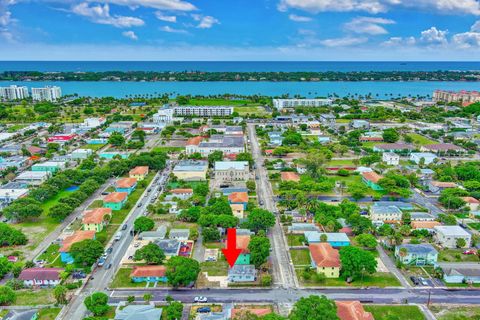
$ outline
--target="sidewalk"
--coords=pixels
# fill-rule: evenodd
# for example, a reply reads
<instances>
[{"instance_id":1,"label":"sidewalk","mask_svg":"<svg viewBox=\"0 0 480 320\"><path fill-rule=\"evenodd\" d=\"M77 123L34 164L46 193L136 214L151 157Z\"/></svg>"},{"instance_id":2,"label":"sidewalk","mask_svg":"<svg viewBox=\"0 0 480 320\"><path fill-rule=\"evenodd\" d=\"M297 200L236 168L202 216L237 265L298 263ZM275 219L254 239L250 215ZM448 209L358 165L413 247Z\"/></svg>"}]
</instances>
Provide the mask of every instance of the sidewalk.
<instances>
[{"instance_id":1,"label":"sidewalk","mask_svg":"<svg viewBox=\"0 0 480 320\"><path fill-rule=\"evenodd\" d=\"M377 251L379 252L379 256L381 260L385 266L400 282L403 287L408 288L412 288L412 287L408 281L404 276L396 267L394 263L386 253L381 245L377 245Z\"/></svg>"}]
</instances>

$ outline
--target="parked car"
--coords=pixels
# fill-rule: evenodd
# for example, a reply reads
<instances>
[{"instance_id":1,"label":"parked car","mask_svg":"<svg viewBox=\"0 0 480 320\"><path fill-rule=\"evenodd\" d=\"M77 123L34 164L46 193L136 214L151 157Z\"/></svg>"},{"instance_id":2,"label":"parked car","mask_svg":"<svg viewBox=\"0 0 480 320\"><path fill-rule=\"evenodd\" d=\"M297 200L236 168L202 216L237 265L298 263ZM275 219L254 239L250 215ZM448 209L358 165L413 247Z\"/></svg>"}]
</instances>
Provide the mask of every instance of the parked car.
<instances>
[{"instance_id":1,"label":"parked car","mask_svg":"<svg viewBox=\"0 0 480 320\"><path fill-rule=\"evenodd\" d=\"M105 258L103 257L101 257L98 261L98 266L101 267L103 266L105 262Z\"/></svg>"},{"instance_id":2,"label":"parked car","mask_svg":"<svg viewBox=\"0 0 480 320\"><path fill-rule=\"evenodd\" d=\"M198 302L205 303L209 300L205 297L201 296L198 296L194 298L194 302Z\"/></svg>"},{"instance_id":3,"label":"parked car","mask_svg":"<svg viewBox=\"0 0 480 320\"><path fill-rule=\"evenodd\" d=\"M137 206L138 208L142 207L143 204L140 202Z\"/></svg>"},{"instance_id":4,"label":"parked car","mask_svg":"<svg viewBox=\"0 0 480 320\"><path fill-rule=\"evenodd\" d=\"M102 192L101 195L107 195L111 192Z\"/></svg>"},{"instance_id":5,"label":"parked car","mask_svg":"<svg viewBox=\"0 0 480 320\"><path fill-rule=\"evenodd\" d=\"M198 313L207 313L211 312L211 308L209 307L203 307L199 308L195 311Z\"/></svg>"},{"instance_id":6,"label":"parked car","mask_svg":"<svg viewBox=\"0 0 480 320\"><path fill-rule=\"evenodd\" d=\"M420 282L419 281L417 277L413 276L411 276L410 279L415 286L418 285L419 285Z\"/></svg>"},{"instance_id":7,"label":"parked car","mask_svg":"<svg viewBox=\"0 0 480 320\"><path fill-rule=\"evenodd\" d=\"M465 255L472 255L476 254L476 251L471 249L467 250L466 250L462 253Z\"/></svg>"},{"instance_id":8,"label":"parked car","mask_svg":"<svg viewBox=\"0 0 480 320\"><path fill-rule=\"evenodd\" d=\"M109 254L111 254L113 251L113 247L110 247L105 251Z\"/></svg>"},{"instance_id":9,"label":"parked car","mask_svg":"<svg viewBox=\"0 0 480 320\"><path fill-rule=\"evenodd\" d=\"M122 230L126 230L128 226L129 225L125 224L122 226Z\"/></svg>"},{"instance_id":10,"label":"parked car","mask_svg":"<svg viewBox=\"0 0 480 320\"><path fill-rule=\"evenodd\" d=\"M421 277L418 278L420 282L423 286L428 286L429 284L425 278Z\"/></svg>"},{"instance_id":11,"label":"parked car","mask_svg":"<svg viewBox=\"0 0 480 320\"><path fill-rule=\"evenodd\" d=\"M110 263L106 266L105 270L106 268L107 270L111 268L112 267L112 263Z\"/></svg>"}]
</instances>

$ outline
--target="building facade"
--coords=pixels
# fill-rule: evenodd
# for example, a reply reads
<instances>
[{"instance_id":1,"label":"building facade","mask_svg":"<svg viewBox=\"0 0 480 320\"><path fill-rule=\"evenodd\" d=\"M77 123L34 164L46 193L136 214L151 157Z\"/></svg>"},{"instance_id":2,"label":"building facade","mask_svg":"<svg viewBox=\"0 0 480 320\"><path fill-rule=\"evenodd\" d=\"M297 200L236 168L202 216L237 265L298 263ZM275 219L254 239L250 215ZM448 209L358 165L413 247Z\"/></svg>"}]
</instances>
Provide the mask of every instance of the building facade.
<instances>
[{"instance_id":1,"label":"building facade","mask_svg":"<svg viewBox=\"0 0 480 320\"><path fill-rule=\"evenodd\" d=\"M32 88L32 99L35 101L55 101L61 98L62 95L61 88L57 86L45 86L47 87L39 88Z\"/></svg>"},{"instance_id":2,"label":"building facade","mask_svg":"<svg viewBox=\"0 0 480 320\"><path fill-rule=\"evenodd\" d=\"M22 86L10 85L12 86L4 87L0 87L0 100L8 100L6 101L15 100L19 100L28 98L29 96L28 88L26 86Z\"/></svg>"},{"instance_id":3,"label":"building facade","mask_svg":"<svg viewBox=\"0 0 480 320\"><path fill-rule=\"evenodd\" d=\"M177 106L173 108L174 116L183 116L190 117L194 116L199 117L224 117L231 116L235 109L231 106Z\"/></svg>"}]
</instances>

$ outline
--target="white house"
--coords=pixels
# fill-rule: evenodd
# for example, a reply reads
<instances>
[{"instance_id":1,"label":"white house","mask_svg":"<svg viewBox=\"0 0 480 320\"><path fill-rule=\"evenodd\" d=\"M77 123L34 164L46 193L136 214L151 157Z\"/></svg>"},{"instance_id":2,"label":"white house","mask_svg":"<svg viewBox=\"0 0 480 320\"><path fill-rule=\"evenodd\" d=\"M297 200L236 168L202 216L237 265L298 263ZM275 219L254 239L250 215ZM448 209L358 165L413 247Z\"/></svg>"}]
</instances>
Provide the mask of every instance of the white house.
<instances>
[{"instance_id":1,"label":"white house","mask_svg":"<svg viewBox=\"0 0 480 320\"><path fill-rule=\"evenodd\" d=\"M457 248L457 239L464 239L466 243L465 247L470 247L471 241L471 234L456 224L455 226L434 226L434 240L441 245L446 248Z\"/></svg>"},{"instance_id":2,"label":"white house","mask_svg":"<svg viewBox=\"0 0 480 320\"><path fill-rule=\"evenodd\" d=\"M32 185L37 186L41 184L47 180L51 175L51 173L47 171L25 171L21 173L15 178L16 183L17 182L24 183L28 185Z\"/></svg>"},{"instance_id":3,"label":"white house","mask_svg":"<svg viewBox=\"0 0 480 320\"><path fill-rule=\"evenodd\" d=\"M382 160L388 165L393 165L395 166L399 164L400 157L398 154L391 152L384 152L382 156Z\"/></svg>"},{"instance_id":4,"label":"white house","mask_svg":"<svg viewBox=\"0 0 480 320\"><path fill-rule=\"evenodd\" d=\"M419 164L422 158L424 159L424 164L427 165L433 163L434 161L437 157L435 154L427 152L419 152L417 153L411 153L410 156L410 160L417 164Z\"/></svg>"},{"instance_id":5,"label":"white house","mask_svg":"<svg viewBox=\"0 0 480 320\"><path fill-rule=\"evenodd\" d=\"M23 281L24 285L27 287L51 287L55 286L59 284L61 280L60 273L65 270L62 268L29 268L24 270L19 274L19 279Z\"/></svg>"}]
</instances>

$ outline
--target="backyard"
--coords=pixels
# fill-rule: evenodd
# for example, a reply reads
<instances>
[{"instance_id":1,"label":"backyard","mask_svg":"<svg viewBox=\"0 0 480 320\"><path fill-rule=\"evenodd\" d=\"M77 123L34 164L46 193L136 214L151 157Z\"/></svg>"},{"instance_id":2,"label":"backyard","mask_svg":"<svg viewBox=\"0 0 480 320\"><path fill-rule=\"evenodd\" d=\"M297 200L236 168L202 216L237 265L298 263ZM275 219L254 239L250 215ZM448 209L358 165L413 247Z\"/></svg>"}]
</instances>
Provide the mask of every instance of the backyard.
<instances>
[{"instance_id":1,"label":"backyard","mask_svg":"<svg viewBox=\"0 0 480 320\"><path fill-rule=\"evenodd\" d=\"M417 145L424 146L424 145L435 144L438 142L433 140L432 140L422 135L415 133L410 133L406 135L410 137L413 139L413 143Z\"/></svg>"},{"instance_id":2,"label":"backyard","mask_svg":"<svg viewBox=\"0 0 480 320\"><path fill-rule=\"evenodd\" d=\"M439 253L438 260L440 262L479 262L479 258L478 256L473 254L471 255L463 254L464 250L462 249L447 249L446 248L439 250L437 249Z\"/></svg>"},{"instance_id":3,"label":"backyard","mask_svg":"<svg viewBox=\"0 0 480 320\"><path fill-rule=\"evenodd\" d=\"M399 320L424 320L425 318L421 310L416 306L409 306L405 305L401 306L386 305L382 306L378 305L365 305L364 308L367 311L372 313L375 320L388 320L392 319Z\"/></svg>"}]
</instances>

